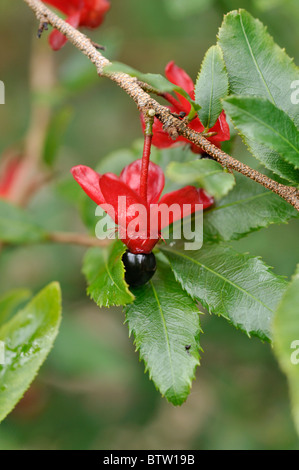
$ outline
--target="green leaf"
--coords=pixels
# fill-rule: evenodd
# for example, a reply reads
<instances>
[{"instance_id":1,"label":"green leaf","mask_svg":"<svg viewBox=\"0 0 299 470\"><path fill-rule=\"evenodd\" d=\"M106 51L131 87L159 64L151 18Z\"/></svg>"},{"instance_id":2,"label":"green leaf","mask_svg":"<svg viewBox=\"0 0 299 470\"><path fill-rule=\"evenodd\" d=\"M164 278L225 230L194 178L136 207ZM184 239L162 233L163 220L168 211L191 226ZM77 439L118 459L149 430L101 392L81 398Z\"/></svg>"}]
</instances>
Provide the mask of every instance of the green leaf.
<instances>
[{"instance_id":1,"label":"green leaf","mask_svg":"<svg viewBox=\"0 0 299 470\"><path fill-rule=\"evenodd\" d=\"M288 379L292 405L292 410L295 423L298 434L299 434L299 321L298 317L299 295L299 264L296 271L279 305L275 315L273 326L274 346L274 350L282 370L286 375Z\"/></svg>"},{"instance_id":2,"label":"green leaf","mask_svg":"<svg viewBox=\"0 0 299 470\"><path fill-rule=\"evenodd\" d=\"M264 99L253 97L231 96L222 101L224 108L231 118L235 126L241 133L241 135L253 142L259 143L273 150L290 163L299 169L299 132L291 119L285 112L278 108L269 101Z\"/></svg>"},{"instance_id":3,"label":"green leaf","mask_svg":"<svg viewBox=\"0 0 299 470\"><path fill-rule=\"evenodd\" d=\"M201 107L198 115L203 125L208 129L212 128L216 122L222 110L222 104L221 100L227 96L229 91L228 77L226 71L221 48L217 45L211 47L207 52L204 58L195 86L195 100Z\"/></svg>"},{"instance_id":4,"label":"green leaf","mask_svg":"<svg viewBox=\"0 0 299 470\"><path fill-rule=\"evenodd\" d=\"M298 80L299 70L286 52L277 45L267 31L266 27L257 19L253 18L247 11L241 9L237 11L232 11L226 15L218 34L219 44L223 52L230 83L230 89L233 94L248 95L263 97L284 111L294 120L295 124L299 126L299 116L297 108L291 101L292 90L291 85L294 80Z\"/></svg>"},{"instance_id":5,"label":"green leaf","mask_svg":"<svg viewBox=\"0 0 299 470\"><path fill-rule=\"evenodd\" d=\"M166 92L170 93L174 91L181 90L181 88L175 85L168 80L163 76L159 74L147 73L143 73L125 64L118 62L114 62L104 67L103 72L107 74L120 73L125 73L133 77L137 77L141 81L142 81L155 88L162 92Z\"/></svg>"},{"instance_id":6,"label":"green leaf","mask_svg":"<svg viewBox=\"0 0 299 470\"><path fill-rule=\"evenodd\" d=\"M28 300L32 293L27 289L14 289L0 296L0 325L2 325L12 314L17 307L25 301Z\"/></svg>"},{"instance_id":7,"label":"green leaf","mask_svg":"<svg viewBox=\"0 0 299 470\"><path fill-rule=\"evenodd\" d=\"M235 184L235 180L233 175L224 171L221 165L215 161L207 159L202 159L183 163L171 162L167 168L166 173L168 178L182 185L193 185L195 184L205 189L209 194L217 199L221 198L229 192Z\"/></svg>"},{"instance_id":8,"label":"green leaf","mask_svg":"<svg viewBox=\"0 0 299 470\"><path fill-rule=\"evenodd\" d=\"M235 174L236 184L229 194L216 203L212 208L204 211L203 229L204 237L204 241L213 242L235 240L245 236L249 233L274 224L286 223L290 219L299 217L298 211L280 197L252 180L240 174Z\"/></svg>"},{"instance_id":9,"label":"green leaf","mask_svg":"<svg viewBox=\"0 0 299 470\"><path fill-rule=\"evenodd\" d=\"M0 240L9 243L27 243L41 241L47 238L46 232L33 221L27 212L3 200L0 200Z\"/></svg>"},{"instance_id":10,"label":"green leaf","mask_svg":"<svg viewBox=\"0 0 299 470\"><path fill-rule=\"evenodd\" d=\"M106 74L121 73L125 73L149 85L153 88L163 93L169 93L176 92L180 94L186 98L192 105L197 112L200 108L200 106L190 98L189 94L182 88L174 84L167 79L163 76L159 74L147 73L143 73L125 64L118 62L114 62L104 67L103 72Z\"/></svg>"},{"instance_id":11,"label":"green leaf","mask_svg":"<svg viewBox=\"0 0 299 470\"><path fill-rule=\"evenodd\" d=\"M219 44L222 50L229 78L229 84L231 93L239 95L251 95L266 98L292 118L297 127L299 124L299 114L296 107L291 100L291 95L293 91L291 87L293 81L297 80L299 76L299 70L285 52L274 41L260 21L253 18L247 11L242 10L230 12L225 17L219 32ZM280 176L293 183L299 183L299 172L289 164L281 160L276 152L262 145L245 139L245 143L253 154L257 158L268 168Z\"/></svg>"},{"instance_id":12,"label":"green leaf","mask_svg":"<svg viewBox=\"0 0 299 470\"><path fill-rule=\"evenodd\" d=\"M57 334L61 318L61 295L58 283L52 283L44 289L22 310L9 321L0 328L0 340L5 344L5 363L0 366L0 421L3 420L21 398L35 377L40 367L45 360L52 347Z\"/></svg>"},{"instance_id":13,"label":"green leaf","mask_svg":"<svg viewBox=\"0 0 299 470\"><path fill-rule=\"evenodd\" d=\"M149 73L133 72L132 74L133 76L137 76L138 79L146 83L156 89L157 89L162 92L168 92L170 93L175 91L179 92L186 97L187 93L182 88L176 85L171 82L166 78L163 76L159 74ZM190 96L189 99L190 101Z\"/></svg>"},{"instance_id":14,"label":"green leaf","mask_svg":"<svg viewBox=\"0 0 299 470\"><path fill-rule=\"evenodd\" d=\"M192 300L175 280L170 268L165 263L158 260L158 267L157 272L151 281L142 287L134 289L135 301L125 309L129 332L134 334L136 347L140 352L140 357L144 362L151 378L163 396L174 405L181 405L186 399L190 391L191 382L194 377L195 369L199 362L199 337L200 329L198 308Z\"/></svg>"},{"instance_id":15,"label":"green leaf","mask_svg":"<svg viewBox=\"0 0 299 470\"><path fill-rule=\"evenodd\" d=\"M286 286L286 281L282 278L277 276L258 258L251 257L247 254L239 254L229 247L220 245L208 245L197 251L184 251L179 245L173 248L161 246L161 250L167 257L173 269L176 278L191 297L201 302L204 307L211 313L222 316L235 326L248 334L257 336L263 340L271 340L271 323L274 312Z\"/></svg>"},{"instance_id":16,"label":"green leaf","mask_svg":"<svg viewBox=\"0 0 299 470\"><path fill-rule=\"evenodd\" d=\"M294 166L283 160L278 153L270 149L267 146L253 142L248 139L245 143L248 147L248 148L261 163L267 168L273 172L280 177L286 180L288 185L289 184L297 186L299 185L299 170L294 168Z\"/></svg>"},{"instance_id":17,"label":"green leaf","mask_svg":"<svg viewBox=\"0 0 299 470\"><path fill-rule=\"evenodd\" d=\"M92 248L88 250L84 259L83 268L83 272L87 280L89 286L87 290L88 295L96 302L99 307L108 307L113 305L118 306L128 304L134 300L133 294L129 291L128 286L124 279L125 270L122 260L122 256L126 250L126 246L119 240L105 248Z\"/></svg>"},{"instance_id":18,"label":"green leaf","mask_svg":"<svg viewBox=\"0 0 299 470\"><path fill-rule=\"evenodd\" d=\"M60 147L62 142L63 137L72 117L72 109L68 106L61 109L54 114L49 125L44 145L43 155L43 159L47 165L52 166L58 153Z\"/></svg>"}]
</instances>

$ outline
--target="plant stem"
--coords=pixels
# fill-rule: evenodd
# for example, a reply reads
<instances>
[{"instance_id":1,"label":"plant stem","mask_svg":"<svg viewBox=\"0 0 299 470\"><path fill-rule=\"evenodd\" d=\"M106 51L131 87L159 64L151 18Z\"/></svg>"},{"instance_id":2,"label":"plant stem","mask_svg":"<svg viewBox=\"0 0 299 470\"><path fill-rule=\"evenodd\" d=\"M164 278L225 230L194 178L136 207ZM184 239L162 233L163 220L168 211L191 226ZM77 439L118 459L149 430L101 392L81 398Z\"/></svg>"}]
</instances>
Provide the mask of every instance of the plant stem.
<instances>
[{"instance_id":1,"label":"plant stem","mask_svg":"<svg viewBox=\"0 0 299 470\"><path fill-rule=\"evenodd\" d=\"M184 137L201 148L207 153L217 159L220 164L226 168L239 172L267 188L277 194L288 202L299 211L299 191L297 188L280 184L228 155L209 142L204 136L188 127L188 123L184 122L172 115L168 107L162 106L149 95L138 83L136 78L124 73L108 73L103 69L111 63L95 48L90 39L60 18L50 10L39 0L23 0L34 12L38 20L45 21L64 34L75 47L88 57L91 62L96 66L98 74L108 78L113 81L129 95L135 102L139 110L145 114L149 109L153 109L157 118L162 122L164 128L174 140L179 135Z\"/></svg>"},{"instance_id":2,"label":"plant stem","mask_svg":"<svg viewBox=\"0 0 299 470\"><path fill-rule=\"evenodd\" d=\"M83 234L68 232L50 232L46 240L54 243L79 245L89 247L103 247L108 245L112 242L108 239L102 240Z\"/></svg>"},{"instance_id":3,"label":"plant stem","mask_svg":"<svg viewBox=\"0 0 299 470\"><path fill-rule=\"evenodd\" d=\"M148 174L148 170L150 158L152 135L145 135L144 140L144 144L142 160L142 164L140 182L140 195L144 201L147 201L147 196Z\"/></svg>"},{"instance_id":4,"label":"plant stem","mask_svg":"<svg viewBox=\"0 0 299 470\"><path fill-rule=\"evenodd\" d=\"M140 181L140 195L143 200L147 203L147 199L148 177L148 173L150 158L151 148L152 142L153 132L154 112L150 113L150 109L145 116L144 145L143 150L142 163ZM153 114L152 117L150 114Z\"/></svg>"}]
</instances>

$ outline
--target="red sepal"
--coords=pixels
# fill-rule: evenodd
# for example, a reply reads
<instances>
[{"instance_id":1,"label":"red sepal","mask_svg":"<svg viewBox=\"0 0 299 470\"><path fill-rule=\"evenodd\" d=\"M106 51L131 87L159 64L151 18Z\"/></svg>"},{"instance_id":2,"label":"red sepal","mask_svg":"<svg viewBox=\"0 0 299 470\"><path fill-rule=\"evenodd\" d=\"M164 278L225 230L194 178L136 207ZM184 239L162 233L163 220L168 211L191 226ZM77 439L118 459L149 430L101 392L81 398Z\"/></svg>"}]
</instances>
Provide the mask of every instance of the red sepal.
<instances>
[{"instance_id":1,"label":"red sepal","mask_svg":"<svg viewBox=\"0 0 299 470\"><path fill-rule=\"evenodd\" d=\"M101 177L101 175L90 168L83 165L79 165L72 168L71 172L74 178L82 188L85 192L96 204L100 205L105 203L105 200L99 186L99 182Z\"/></svg>"},{"instance_id":2,"label":"red sepal","mask_svg":"<svg viewBox=\"0 0 299 470\"><path fill-rule=\"evenodd\" d=\"M214 198L210 196L201 188L196 188L193 186L187 186L183 188L166 194L160 199L159 206L165 204L169 207L173 204L178 204L181 209L178 213L182 215L187 216L195 212L196 208L196 205L201 204L203 205L203 209L210 207L214 202ZM170 218L167 220L162 220L160 228L161 229L182 218L175 213L173 215L172 212Z\"/></svg>"},{"instance_id":3,"label":"red sepal","mask_svg":"<svg viewBox=\"0 0 299 470\"><path fill-rule=\"evenodd\" d=\"M159 199L164 187L165 181L163 170L159 166L152 162L150 162L148 172L147 200L148 204L152 203L156 203ZM120 176L120 180L122 181L138 194L139 194L140 183L140 179L142 163L142 159L138 159L123 169Z\"/></svg>"}]
</instances>

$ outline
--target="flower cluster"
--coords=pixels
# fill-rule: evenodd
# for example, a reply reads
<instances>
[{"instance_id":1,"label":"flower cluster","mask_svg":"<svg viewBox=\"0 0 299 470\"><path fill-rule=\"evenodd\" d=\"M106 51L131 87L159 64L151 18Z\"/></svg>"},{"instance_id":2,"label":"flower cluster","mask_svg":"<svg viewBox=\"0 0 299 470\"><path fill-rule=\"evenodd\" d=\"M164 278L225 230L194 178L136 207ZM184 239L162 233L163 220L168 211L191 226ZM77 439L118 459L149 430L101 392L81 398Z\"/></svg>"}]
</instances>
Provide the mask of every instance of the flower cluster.
<instances>
[{"instance_id":1,"label":"flower cluster","mask_svg":"<svg viewBox=\"0 0 299 470\"><path fill-rule=\"evenodd\" d=\"M203 189L190 186L165 194L161 197L165 182L163 170L153 162L149 162L147 186L147 198L146 202L140 195L140 182L142 161L140 158L124 168L119 177L112 173L101 175L86 166L80 165L72 168L72 175L88 196L101 207L113 218L114 222L125 229L125 236L121 239L132 253L150 253L161 237L161 230L166 226L181 218L191 214L198 210L198 205L205 209L211 206L214 201ZM136 210L140 211L140 208L144 208L147 229L143 235L132 236L128 230L129 225L136 217ZM167 214L167 217L158 217L156 227L152 226L152 211L159 210L163 207L169 208L174 205L179 209ZM120 207L120 198L126 202Z\"/></svg>"},{"instance_id":2,"label":"flower cluster","mask_svg":"<svg viewBox=\"0 0 299 470\"><path fill-rule=\"evenodd\" d=\"M102 24L106 13L110 7L110 2L107 0L42 0L46 3L56 8L66 15L67 17L66 21L75 28L81 27L96 28ZM56 30L51 33L49 40L51 46L54 50L58 50L65 44L67 40L63 34Z\"/></svg>"},{"instance_id":3,"label":"flower cluster","mask_svg":"<svg viewBox=\"0 0 299 470\"><path fill-rule=\"evenodd\" d=\"M204 151L194 144L190 143L186 138L179 136L174 142L167 132L163 130L163 125L156 117L153 126L153 135L152 144L159 148L165 148L177 145L177 143L189 143L191 146L191 150L195 153L204 153ZM194 83L187 73L172 61L167 64L165 71L166 78L172 83L182 88L187 92L192 100L195 100ZM219 147L222 142L230 139L230 131L224 111L222 111L214 126L207 131L216 133L217 134L207 139L213 144ZM188 115L191 109L191 104L187 99L178 93L176 93L176 99L171 95L166 93L164 96L170 103L169 109L174 113L179 114L183 112ZM202 132L205 130L203 125L198 117L197 117L190 121L189 127L198 132ZM142 114L141 117L143 128L145 128L143 116Z\"/></svg>"}]
</instances>

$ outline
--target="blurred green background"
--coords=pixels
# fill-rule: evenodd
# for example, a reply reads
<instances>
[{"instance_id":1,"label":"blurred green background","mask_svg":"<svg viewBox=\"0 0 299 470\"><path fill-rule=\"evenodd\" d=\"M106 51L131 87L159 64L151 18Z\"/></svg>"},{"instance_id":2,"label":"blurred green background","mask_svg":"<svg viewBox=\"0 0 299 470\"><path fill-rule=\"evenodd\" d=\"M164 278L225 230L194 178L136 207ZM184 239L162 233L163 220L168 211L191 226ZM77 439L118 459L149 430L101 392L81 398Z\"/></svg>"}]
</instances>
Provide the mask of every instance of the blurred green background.
<instances>
[{"instance_id":1,"label":"blurred green background","mask_svg":"<svg viewBox=\"0 0 299 470\"><path fill-rule=\"evenodd\" d=\"M286 381L279 369L269 345L247 337L231 327L222 319L207 315L202 317L203 334L201 340L204 353L190 397L182 407L175 408L162 399L144 372L143 364L139 362L120 309L99 310L85 295L85 281L81 272L82 248L45 245L5 249L0 255L0 293L16 287L29 287L35 292L52 280L60 281L62 287L64 315L61 330L53 349L34 384L14 411L0 426L0 449L299 449L299 442L291 419ZM126 63L142 71L162 73L167 62L173 59L195 79L206 49L213 45L224 14L232 9L244 8L264 22L277 43L299 62L299 5L297 0L111 0L112 7L102 27L90 33L94 41L107 46L106 57ZM56 180L41 191L31 203L30 208L41 223L53 230L85 231L80 217L71 200L73 184L68 176L71 166L81 163L94 166L110 152L131 145L134 140L141 137L141 126L135 106L123 92L107 80L98 78L89 61L69 44L57 54L48 50L46 33L39 43L45 54L54 54L57 82L64 84L56 87L52 95L44 98L48 104L55 99L54 113L61 108L61 101L72 112L72 118L63 136L55 164ZM0 78L6 84L6 105L0 107L0 155L7 148L20 148L30 121L30 111L34 96L29 87L29 66L32 49L36 48L37 23L28 7L21 1L2 0L0 8ZM293 273L299 254L298 243L299 221L295 220L286 225L276 226L257 232L234 244L238 250L261 256L279 274L289 276ZM238 140L233 155L255 166L255 162Z\"/></svg>"}]
</instances>

